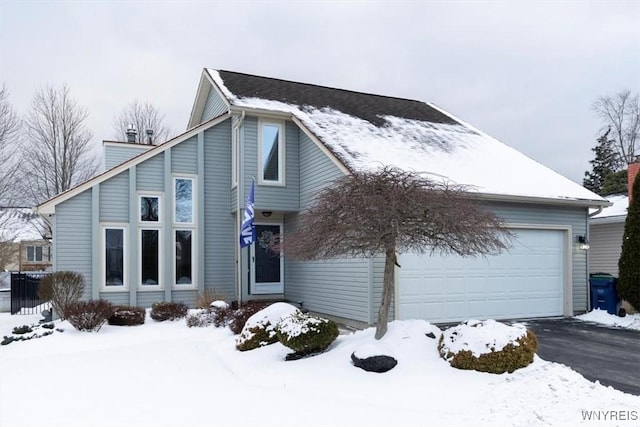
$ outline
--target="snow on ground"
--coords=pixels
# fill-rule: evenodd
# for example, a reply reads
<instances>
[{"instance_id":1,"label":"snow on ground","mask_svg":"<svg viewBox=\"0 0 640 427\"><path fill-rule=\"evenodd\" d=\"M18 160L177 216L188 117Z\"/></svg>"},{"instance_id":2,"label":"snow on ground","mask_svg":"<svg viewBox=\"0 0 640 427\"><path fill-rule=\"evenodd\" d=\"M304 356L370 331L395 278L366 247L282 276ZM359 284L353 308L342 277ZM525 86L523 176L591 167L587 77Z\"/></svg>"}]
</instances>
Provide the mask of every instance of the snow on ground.
<instances>
[{"instance_id":1,"label":"snow on ground","mask_svg":"<svg viewBox=\"0 0 640 427\"><path fill-rule=\"evenodd\" d=\"M619 317L609 313L605 310L596 309L582 315L574 316L579 320L598 323L606 325L620 327L629 329L640 330L640 313L628 314L624 317Z\"/></svg>"},{"instance_id":2,"label":"snow on ground","mask_svg":"<svg viewBox=\"0 0 640 427\"><path fill-rule=\"evenodd\" d=\"M340 336L325 354L295 361L283 361L289 350L279 343L247 352L236 351L234 337L228 329L188 328L184 321L156 322L147 317L145 325L132 327L104 326L99 333L76 332L67 322L56 322L56 327L65 330L46 337L0 347L0 423L3 427L26 426L217 426L238 425L267 426L422 426L426 425L485 426L637 426L640 398L588 381L568 367L536 358L530 366L510 374L497 375L453 369L438 356L436 340L424 335L438 329L424 321L397 321L390 324L388 333L378 345L393 349L398 366L386 374L369 373L352 366L349 354L374 342L374 330L370 329ZM37 321L41 316L14 316L0 314L0 334L7 335L14 326ZM613 412L618 420L595 423L586 416L611 419Z\"/></svg>"}]
</instances>

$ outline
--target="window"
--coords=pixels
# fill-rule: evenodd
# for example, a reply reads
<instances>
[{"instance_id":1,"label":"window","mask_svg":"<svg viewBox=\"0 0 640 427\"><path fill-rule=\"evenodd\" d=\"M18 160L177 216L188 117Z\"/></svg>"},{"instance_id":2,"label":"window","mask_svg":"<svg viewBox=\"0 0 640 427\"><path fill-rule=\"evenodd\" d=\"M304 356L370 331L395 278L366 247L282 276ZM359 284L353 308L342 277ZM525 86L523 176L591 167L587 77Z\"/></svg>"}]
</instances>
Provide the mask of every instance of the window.
<instances>
[{"instance_id":1,"label":"window","mask_svg":"<svg viewBox=\"0 0 640 427\"><path fill-rule=\"evenodd\" d=\"M149 196L145 195L140 197L140 216L139 218L140 222L160 222L160 196Z\"/></svg>"},{"instance_id":2,"label":"window","mask_svg":"<svg viewBox=\"0 0 640 427\"><path fill-rule=\"evenodd\" d=\"M259 156L259 175L261 183L274 184L283 184L283 127L282 123L272 122L261 122L260 129L258 152Z\"/></svg>"},{"instance_id":3,"label":"window","mask_svg":"<svg viewBox=\"0 0 640 427\"><path fill-rule=\"evenodd\" d=\"M175 230L175 281L176 285L193 285L193 230Z\"/></svg>"},{"instance_id":4,"label":"window","mask_svg":"<svg viewBox=\"0 0 640 427\"><path fill-rule=\"evenodd\" d=\"M42 262L43 260L43 247L39 246L28 246L26 247L27 251L27 261L30 262Z\"/></svg>"},{"instance_id":5,"label":"window","mask_svg":"<svg viewBox=\"0 0 640 427\"><path fill-rule=\"evenodd\" d=\"M140 236L140 265L141 272L140 283L142 287L153 286L159 286L160 282L159 278L160 276L160 230L156 229L142 229Z\"/></svg>"},{"instance_id":6,"label":"window","mask_svg":"<svg viewBox=\"0 0 640 427\"><path fill-rule=\"evenodd\" d=\"M125 228L121 227L115 228L104 228L104 277L104 283L105 287L124 287L126 278L125 269Z\"/></svg>"},{"instance_id":7,"label":"window","mask_svg":"<svg viewBox=\"0 0 640 427\"><path fill-rule=\"evenodd\" d=\"M193 195L194 191L194 179L190 178L174 178L174 219L176 223L194 223L194 199Z\"/></svg>"}]
</instances>

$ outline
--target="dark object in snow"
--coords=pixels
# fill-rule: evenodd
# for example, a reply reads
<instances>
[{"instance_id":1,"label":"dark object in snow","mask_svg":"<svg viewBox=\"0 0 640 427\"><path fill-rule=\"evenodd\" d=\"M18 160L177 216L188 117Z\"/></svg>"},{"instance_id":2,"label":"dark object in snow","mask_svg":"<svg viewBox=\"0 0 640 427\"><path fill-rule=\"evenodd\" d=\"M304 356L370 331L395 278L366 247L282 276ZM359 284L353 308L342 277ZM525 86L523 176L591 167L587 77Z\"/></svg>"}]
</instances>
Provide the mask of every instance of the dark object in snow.
<instances>
[{"instance_id":1,"label":"dark object in snow","mask_svg":"<svg viewBox=\"0 0 640 427\"><path fill-rule=\"evenodd\" d=\"M46 323L41 325L43 329L44 328L47 329L52 329L54 328L54 324L52 323Z\"/></svg>"},{"instance_id":2,"label":"dark object in snow","mask_svg":"<svg viewBox=\"0 0 640 427\"><path fill-rule=\"evenodd\" d=\"M388 371L394 368L397 364L397 360L391 356L381 355L373 356L361 359L355 356L355 351L351 356L352 361L355 366L360 368L366 371L372 372L383 373Z\"/></svg>"},{"instance_id":3,"label":"dark object in snow","mask_svg":"<svg viewBox=\"0 0 640 427\"><path fill-rule=\"evenodd\" d=\"M43 318L38 321L42 324L43 323L47 323L52 321L52 310L43 310L42 313Z\"/></svg>"},{"instance_id":4,"label":"dark object in snow","mask_svg":"<svg viewBox=\"0 0 640 427\"><path fill-rule=\"evenodd\" d=\"M618 317L626 317L626 310L624 308L620 308L618 312Z\"/></svg>"},{"instance_id":5,"label":"dark object in snow","mask_svg":"<svg viewBox=\"0 0 640 427\"><path fill-rule=\"evenodd\" d=\"M435 339L435 334L432 332L430 332L425 335L429 338Z\"/></svg>"},{"instance_id":6,"label":"dark object in snow","mask_svg":"<svg viewBox=\"0 0 640 427\"><path fill-rule=\"evenodd\" d=\"M21 325L23 326L18 326L14 327L12 333L18 335L20 335L32 332L33 330L30 326L26 325Z\"/></svg>"}]
</instances>

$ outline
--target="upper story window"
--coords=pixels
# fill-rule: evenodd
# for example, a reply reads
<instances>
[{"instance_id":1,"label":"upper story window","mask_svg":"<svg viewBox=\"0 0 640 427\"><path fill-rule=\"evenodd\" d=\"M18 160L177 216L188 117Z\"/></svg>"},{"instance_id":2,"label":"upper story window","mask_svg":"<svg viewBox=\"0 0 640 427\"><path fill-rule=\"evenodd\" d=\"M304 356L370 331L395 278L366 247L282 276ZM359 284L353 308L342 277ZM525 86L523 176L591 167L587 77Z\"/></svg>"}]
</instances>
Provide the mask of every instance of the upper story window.
<instances>
[{"instance_id":1,"label":"upper story window","mask_svg":"<svg viewBox=\"0 0 640 427\"><path fill-rule=\"evenodd\" d=\"M27 262L38 262L49 261L48 254L45 254L45 249L41 246L26 246L27 256Z\"/></svg>"},{"instance_id":2,"label":"upper story window","mask_svg":"<svg viewBox=\"0 0 640 427\"><path fill-rule=\"evenodd\" d=\"M139 197L139 221L148 223L149 222L157 223L160 222L160 197L153 195L143 195Z\"/></svg>"},{"instance_id":3,"label":"upper story window","mask_svg":"<svg viewBox=\"0 0 640 427\"><path fill-rule=\"evenodd\" d=\"M259 183L264 184L284 184L284 166L283 125L281 122L259 121L258 149Z\"/></svg>"},{"instance_id":4,"label":"upper story window","mask_svg":"<svg viewBox=\"0 0 640 427\"><path fill-rule=\"evenodd\" d=\"M189 224L194 223L194 178L176 177L174 180L174 219L175 223L187 223Z\"/></svg>"}]
</instances>

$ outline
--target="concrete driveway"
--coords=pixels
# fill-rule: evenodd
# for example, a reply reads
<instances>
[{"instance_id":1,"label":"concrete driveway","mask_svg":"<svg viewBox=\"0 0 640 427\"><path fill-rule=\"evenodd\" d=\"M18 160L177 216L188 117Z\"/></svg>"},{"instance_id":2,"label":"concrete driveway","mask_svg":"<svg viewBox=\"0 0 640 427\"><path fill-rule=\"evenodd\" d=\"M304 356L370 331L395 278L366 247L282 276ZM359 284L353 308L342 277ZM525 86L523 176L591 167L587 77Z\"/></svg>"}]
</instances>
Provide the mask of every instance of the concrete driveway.
<instances>
[{"instance_id":1,"label":"concrete driveway","mask_svg":"<svg viewBox=\"0 0 640 427\"><path fill-rule=\"evenodd\" d=\"M598 380L600 383L634 395L640 395L640 331L622 329L591 323L584 322L569 318L543 319L527 320L522 322L535 332L538 338L539 346L538 355L543 359L560 363L570 367L592 381Z\"/></svg>"}]
</instances>

